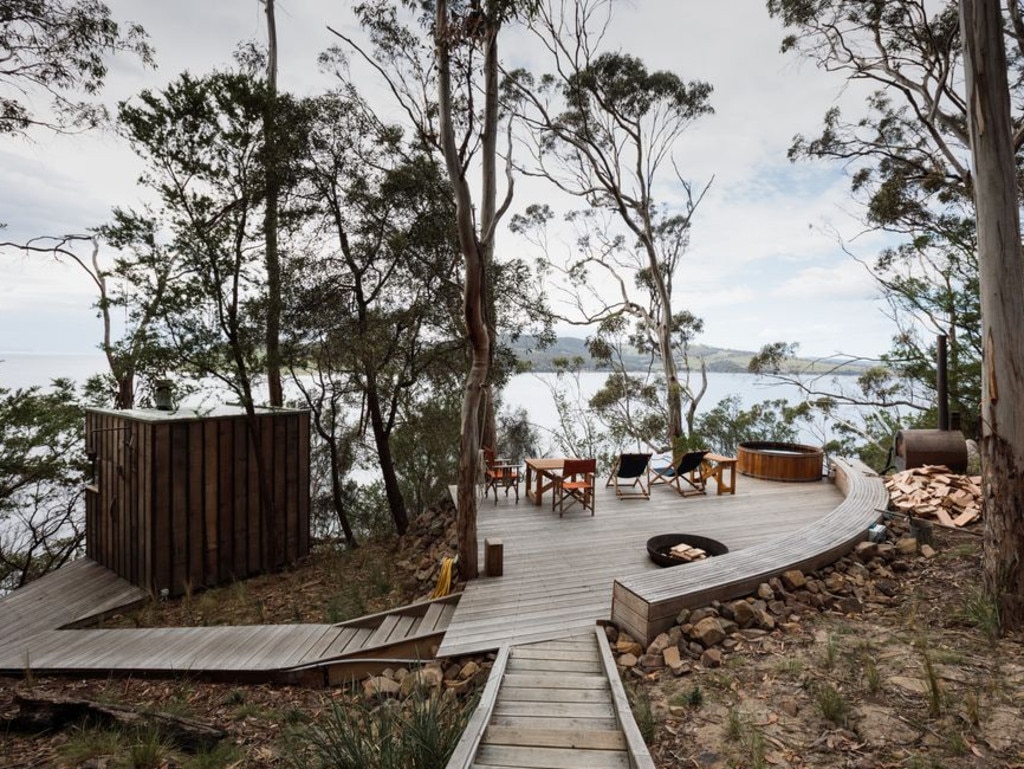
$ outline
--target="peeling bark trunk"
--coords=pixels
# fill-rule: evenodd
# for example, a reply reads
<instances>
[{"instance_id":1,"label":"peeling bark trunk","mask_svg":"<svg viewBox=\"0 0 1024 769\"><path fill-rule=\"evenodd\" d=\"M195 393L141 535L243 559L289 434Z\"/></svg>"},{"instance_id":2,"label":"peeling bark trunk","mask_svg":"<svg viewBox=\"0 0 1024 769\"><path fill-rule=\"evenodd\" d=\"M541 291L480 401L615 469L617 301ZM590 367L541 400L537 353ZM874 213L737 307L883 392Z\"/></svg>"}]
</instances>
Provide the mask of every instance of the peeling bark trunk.
<instances>
[{"instance_id":1,"label":"peeling bark trunk","mask_svg":"<svg viewBox=\"0 0 1024 769\"><path fill-rule=\"evenodd\" d=\"M456 144L452 114L450 45L452 41L448 23L449 14L446 0L439 0L436 7L435 26L436 57L438 66L438 104L440 141L448 173L455 195L457 233L465 264L464 307L464 322L472 359L466 382L461 415L461 431L458 476L458 506L457 529L459 545L459 571L464 580L478 577L478 566L476 477L480 443L480 408L488 376L490 357L490 340L487 330L485 304L486 271L483 252L476 234L473 218L472 199Z\"/></svg>"},{"instance_id":2,"label":"peeling bark trunk","mask_svg":"<svg viewBox=\"0 0 1024 769\"><path fill-rule=\"evenodd\" d=\"M277 144L277 46L275 0L265 0L268 34L267 98L264 110L264 147L266 167L266 203L264 215L265 257L267 276L267 311L265 344L269 404L273 407L283 407L283 393L281 373L280 336L280 319L282 306L281 291L281 271L278 244L278 232L280 181L278 171L279 155Z\"/></svg>"},{"instance_id":3,"label":"peeling bark trunk","mask_svg":"<svg viewBox=\"0 0 1024 769\"><path fill-rule=\"evenodd\" d=\"M983 500L985 524L985 587L998 607L1001 632L1024 630L1024 408L1024 282L1019 215L1006 62L1000 3L996 0L961 0L960 7L971 143L974 161L974 186L977 220L983 348L982 425Z\"/></svg>"}]
</instances>

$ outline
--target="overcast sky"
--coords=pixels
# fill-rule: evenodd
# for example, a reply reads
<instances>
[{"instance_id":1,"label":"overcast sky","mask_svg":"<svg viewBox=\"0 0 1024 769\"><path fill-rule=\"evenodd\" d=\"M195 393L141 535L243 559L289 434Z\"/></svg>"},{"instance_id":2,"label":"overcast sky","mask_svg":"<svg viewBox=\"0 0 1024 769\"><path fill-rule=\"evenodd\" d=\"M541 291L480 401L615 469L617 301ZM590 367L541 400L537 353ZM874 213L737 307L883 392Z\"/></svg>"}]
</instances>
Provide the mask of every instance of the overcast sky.
<instances>
[{"instance_id":1,"label":"overcast sky","mask_svg":"<svg viewBox=\"0 0 1024 769\"><path fill-rule=\"evenodd\" d=\"M689 309L706 321L702 343L751 351L771 341L799 342L802 355L826 355L839 352L875 357L887 349L892 331L868 271L840 247L839 237L858 258L870 260L885 243L877 234L861 234L843 170L822 164L790 164L785 155L795 133L814 133L825 111L841 98L854 109L858 101L839 79L779 51L782 29L768 17L763 0L641 0L618 3L610 44L643 58L648 66L712 83L715 115L701 119L681 139L674 157L683 174L698 186L714 177L714 182L695 219L690 248L673 292L677 309ZM9 223L3 239L21 241L35 236L77 233L107 221L112 206L131 206L141 199L135 182L140 166L121 141L109 132L59 138L39 131L29 140L0 136L0 221ZM204 1L106 0L116 19L137 21L147 29L156 50L157 70L148 70L126 57L112 62L104 100L113 105L145 88L160 88L186 69L198 74L229 64L237 43L250 39L265 40L264 16L258 0ZM83 272L45 259L0 253L0 352L89 352L99 343L101 327L89 305L96 299ZM321 0L277 0L281 87L301 95L315 94L331 84L317 69L316 55L336 41L325 25L356 34L349 2ZM513 210L548 199L544 188L532 185L517 197ZM506 230L499 236L498 252L530 257ZM387 99L381 84L369 77L360 85L370 98ZM532 64L515 58L530 50L528 45L505 45L512 67Z\"/></svg>"}]
</instances>

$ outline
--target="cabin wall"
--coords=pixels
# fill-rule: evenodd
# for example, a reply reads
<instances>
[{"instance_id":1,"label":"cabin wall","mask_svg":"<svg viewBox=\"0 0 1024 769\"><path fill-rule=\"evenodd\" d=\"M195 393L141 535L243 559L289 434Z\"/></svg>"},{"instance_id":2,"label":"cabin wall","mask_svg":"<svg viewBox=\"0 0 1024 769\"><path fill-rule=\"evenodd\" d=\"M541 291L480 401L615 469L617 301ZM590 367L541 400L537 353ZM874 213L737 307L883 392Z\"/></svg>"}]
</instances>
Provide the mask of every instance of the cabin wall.
<instances>
[{"instance_id":1,"label":"cabin wall","mask_svg":"<svg viewBox=\"0 0 1024 769\"><path fill-rule=\"evenodd\" d=\"M257 435L252 436L245 416L165 420L131 417L132 412L87 411L86 419L87 451L95 453L95 473L87 489L87 554L133 583L157 595L165 589L171 595L279 569L309 553L309 413L293 411L260 414L256 417ZM264 485L270 504L266 510L260 500Z\"/></svg>"}]
</instances>

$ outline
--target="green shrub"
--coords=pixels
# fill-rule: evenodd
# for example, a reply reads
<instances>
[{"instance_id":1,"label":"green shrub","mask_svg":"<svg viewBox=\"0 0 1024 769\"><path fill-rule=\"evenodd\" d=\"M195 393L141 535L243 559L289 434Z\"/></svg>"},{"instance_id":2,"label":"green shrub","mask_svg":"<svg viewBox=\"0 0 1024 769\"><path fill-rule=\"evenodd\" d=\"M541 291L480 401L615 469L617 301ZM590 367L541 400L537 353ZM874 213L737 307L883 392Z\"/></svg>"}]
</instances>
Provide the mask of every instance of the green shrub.
<instances>
[{"instance_id":1,"label":"green shrub","mask_svg":"<svg viewBox=\"0 0 1024 769\"><path fill-rule=\"evenodd\" d=\"M475 697L466 703L447 693L437 693L423 690L415 692L403 701L389 700L380 703L363 701L342 703L335 702L327 716L320 722L296 731L296 754L290 758L295 767L315 766L324 769L443 769L451 756L475 704Z\"/></svg>"}]
</instances>

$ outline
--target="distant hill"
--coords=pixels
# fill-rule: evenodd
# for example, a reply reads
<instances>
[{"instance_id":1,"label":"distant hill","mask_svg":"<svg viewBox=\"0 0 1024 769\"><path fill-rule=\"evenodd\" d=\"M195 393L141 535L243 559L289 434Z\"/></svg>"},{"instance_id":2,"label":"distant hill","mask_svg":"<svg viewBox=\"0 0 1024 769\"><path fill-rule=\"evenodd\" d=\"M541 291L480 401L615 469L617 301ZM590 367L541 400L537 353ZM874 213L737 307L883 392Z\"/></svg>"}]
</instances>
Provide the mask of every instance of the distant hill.
<instances>
[{"instance_id":1,"label":"distant hill","mask_svg":"<svg viewBox=\"0 0 1024 769\"><path fill-rule=\"evenodd\" d=\"M583 339L572 337L559 337L554 344L541 350L536 349L536 338L527 336L520 339L511 346L521 360L528 363L534 372L554 371L553 360L560 358L572 358L578 356L584 359L584 368L588 370L600 370L590 357ZM756 353L751 351L729 349L696 344L691 346L691 364L693 368L699 367L701 359L706 360L708 372L729 373L747 373L749 363ZM827 358L816 360L798 358L794 367L806 373L831 371L839 361ZM629 370L642 370L647 364L646 356L636 354L624 356ZM859 364L845 364L832 373L856 375L865 371L866 366Z\"/></svg>"}]
</instances>

